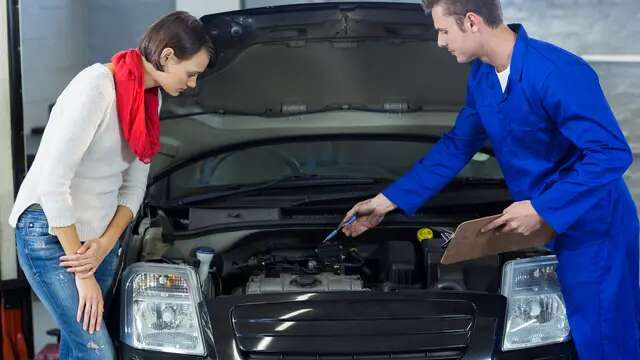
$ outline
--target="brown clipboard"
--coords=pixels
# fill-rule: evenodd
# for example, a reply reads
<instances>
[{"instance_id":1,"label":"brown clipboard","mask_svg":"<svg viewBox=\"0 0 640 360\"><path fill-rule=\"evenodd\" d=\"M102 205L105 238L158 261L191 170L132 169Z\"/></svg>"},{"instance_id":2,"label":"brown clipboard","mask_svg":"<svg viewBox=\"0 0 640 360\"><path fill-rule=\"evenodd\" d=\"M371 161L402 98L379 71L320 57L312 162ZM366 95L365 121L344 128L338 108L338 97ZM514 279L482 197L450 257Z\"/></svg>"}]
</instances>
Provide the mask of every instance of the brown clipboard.
<instances>
[{"instance_id":1,"label":"brown clipboard","mask_svg":"<svg viewBox=\"0 0 640 360\"><path fill-rule=\"evenodd\" d=\"M495 215L464 222L458 226L441 259L441 264L450 264L505 252L513 251L543 246L554 237L555 233L548 225L544 224L541 228L529 235L525 235L512 233L499 233L494 230L489 232L483 233L480 231L483 227L502 215Z\"/></svg>"}]
</instances>

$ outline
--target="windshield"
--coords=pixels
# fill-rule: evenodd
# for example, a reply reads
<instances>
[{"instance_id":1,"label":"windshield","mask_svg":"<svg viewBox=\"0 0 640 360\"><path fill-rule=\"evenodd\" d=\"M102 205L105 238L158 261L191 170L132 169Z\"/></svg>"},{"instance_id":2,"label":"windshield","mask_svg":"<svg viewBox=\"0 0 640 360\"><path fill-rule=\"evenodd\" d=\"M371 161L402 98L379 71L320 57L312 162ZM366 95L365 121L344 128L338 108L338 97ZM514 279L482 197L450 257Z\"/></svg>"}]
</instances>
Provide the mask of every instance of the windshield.
<instances>
[{"instance_id":1,"label":"windshield","mask_svg":"<svg viewBox=\"0 0 640 360\"><path fill-rule=\"evenodd\" d=\"M224 153L209 157L187 166L173 173L169 179L172 198L198 193L204 188L215 187L226 187L234 185L246 185L267 182L290 176L303 175L313 175L352 178L369 178L395 180L412 167L414 163L430 150L433 144L420 141L378 140L324 140L307 142L283 143L252 147ZM494 157L484 153L477 153L457 176L461 178L469 178L498 180L503 178L498 163Z\"/></svg>"}]
</instances>

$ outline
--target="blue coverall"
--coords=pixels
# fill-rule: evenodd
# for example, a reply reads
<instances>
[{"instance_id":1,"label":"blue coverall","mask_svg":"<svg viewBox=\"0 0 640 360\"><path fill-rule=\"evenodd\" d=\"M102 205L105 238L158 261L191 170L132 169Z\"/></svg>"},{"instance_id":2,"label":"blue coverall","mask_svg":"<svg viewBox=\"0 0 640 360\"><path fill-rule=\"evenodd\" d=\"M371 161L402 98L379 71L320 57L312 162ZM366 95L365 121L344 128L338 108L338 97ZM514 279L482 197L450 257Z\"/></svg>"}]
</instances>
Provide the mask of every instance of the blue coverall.
<instances>
[{"instance_id":1,"label":"blue coverall","mask_svg":"<svg viewBox=\"0 0 640 360\"><path fill-rule=\"evenodd\" d=\"M531 200L536 212L558 233L551 246L559 261L557 271L566 305L571 332L581 360L598 359L640 359L640 327L639 242L638 217L634 203L622 177L632 162L632 154L603 93L595 71L580 58L553 45L529 37L522 25L510 25L517 37L512 56L507 87L503 94L494 67L477 60L471 63L466 100L453 128L406 174L388 187L383 194L410 216L427 200L443 188L464 166L489 138L514 201Z\"/></svg>"}]
</instances>

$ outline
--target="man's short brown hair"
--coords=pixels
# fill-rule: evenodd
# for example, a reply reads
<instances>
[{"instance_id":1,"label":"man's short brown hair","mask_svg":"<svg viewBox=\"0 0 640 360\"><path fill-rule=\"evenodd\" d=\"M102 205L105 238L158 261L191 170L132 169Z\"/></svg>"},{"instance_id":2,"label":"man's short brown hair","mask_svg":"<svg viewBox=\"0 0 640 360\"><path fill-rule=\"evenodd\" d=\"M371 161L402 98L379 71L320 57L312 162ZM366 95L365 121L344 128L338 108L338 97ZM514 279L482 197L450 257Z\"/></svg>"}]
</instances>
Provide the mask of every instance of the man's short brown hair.
<instances>
[{"instance_id":1,"label":"man's short brown hair","mask_svg":"<svg viewBox=\"0 0 640 360\"><path fill-rule=\"evenodd\" d=\"M426 11L431 11L434 6L441 5L447 15L455 17L457 23L460 27L462 29L464 18L468 12L472 12L480 16L489 27L495 28L503 23L500 0L422 0L423 6Z\"/></svg>"}]
</instances>

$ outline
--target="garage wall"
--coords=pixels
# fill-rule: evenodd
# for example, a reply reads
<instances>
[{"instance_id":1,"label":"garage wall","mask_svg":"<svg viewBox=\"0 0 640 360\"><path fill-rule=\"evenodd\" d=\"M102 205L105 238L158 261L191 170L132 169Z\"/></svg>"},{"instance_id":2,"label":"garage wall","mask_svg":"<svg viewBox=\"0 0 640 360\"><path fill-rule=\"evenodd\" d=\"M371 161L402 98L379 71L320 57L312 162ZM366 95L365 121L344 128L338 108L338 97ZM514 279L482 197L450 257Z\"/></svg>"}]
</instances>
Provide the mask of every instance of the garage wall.
<instances>
[{"instance_id":1,"label":"garage wall","mask_svg":"<svg viewBox=\"0 0 640 360\"><path fill-rule=\"evenodd\" d=\"M176 10L188 11L195 16L199 17L205 14L239 9L239 0L139 0L135 1L125 0L93 0L87 2L88 12L88 29L89 63L108 62L110 58L115 52L127 48L136 47L139 39L150 24L158 18Z\"/></svg>"},{"instance_id":2,"label":"garage wall","mask_svg":"<svg viewBox=\"0 0 640 360\"><path fill-rule=\"evenodd\" d=\"M89 63L102 62L109 62L112 55L116 52L128 48L137 47L138 41L146 29L154 20L175 10L175 0L92 0L86 2L88 9L88 39Z\"/></svg>"},{"instance_id":3,"label":"garage wall","mask_svg":"<svg viewBox=\"0 0 640 360\"><path fill-rule=\"evenodd\" d=\"M88 40L87 31L87 9L84 1L66 0L32 0L21 2L20 16L22 59L24 120L25 142L28 153L35 145L34 138L28 135L32 128L45 125L48 118L49 104L55 101L58 95L73 76L86 66L89 53L86 45Z\"/></svg>"}]
</instances>

